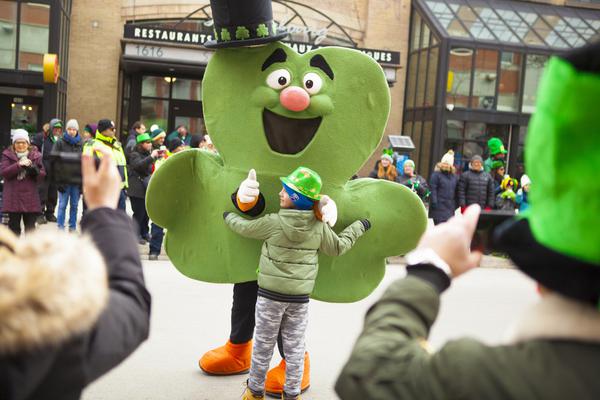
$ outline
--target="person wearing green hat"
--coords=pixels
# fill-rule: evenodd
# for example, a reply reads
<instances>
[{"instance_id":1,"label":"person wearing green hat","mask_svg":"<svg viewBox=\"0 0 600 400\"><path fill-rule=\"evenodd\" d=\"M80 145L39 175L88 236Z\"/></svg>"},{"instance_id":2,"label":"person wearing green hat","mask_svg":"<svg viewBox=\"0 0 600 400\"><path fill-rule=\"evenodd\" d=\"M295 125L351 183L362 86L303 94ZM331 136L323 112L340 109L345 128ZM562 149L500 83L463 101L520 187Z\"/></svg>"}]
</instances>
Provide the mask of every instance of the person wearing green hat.
<instances>
[{"instance_id":1,"label":"person wearing green hat","mask_svg":"<svg viewBox=\"0 0 600 400\"><path fill-rule=\"evenodd\" d=\"M484 164L484 168L485 172L491 172L493 168L493 163L497 161L501 161L504 163L507 152L500 138L493 137L488 140L488 149L489 157L485 160Z\"/></svg>"},{"instance_id":2,"label":"person wearing green hat","mask_svg":"<svg viewBox=\"0 0 600 400\"><path fill-rule=\"evenodd\" d=\"M506 253L520 270L537 281L541 298L511 328L506 343L500 346L490 346L471 338L457 338L432 353L425 342L440 310L440 296L454 279L476 267L481 259L481 252L471 252L470 245L480 212L479 204L468 207L464 214L426 232L415 251L406 255L407 277L393 283L378 302L369 309L363 331L336 384L336 392L342 400L367 399L503 399L598 399L600 394L600 234L600 187L597 176L600 165L600 115L597 101L600 97L600 41L582 48L572 50L549 60L539 87L536 111L531 120L525 145L525 160L529 177L536 183L530 190L530 206L527 211L499 226L494 233L495 249Z\"/></svg>"},{"instance_id":3,"label":"person wearing green hat","mask_svg":"<svg viewBox=\"0 0 600 400\"><path fill-rule=\"evenodd\" d=\"M328 224L317 219L313 210L315 203L321 200L322 180L316 172L306 167L299 167L287 177L280 178L283 186L279 194L281 211L253 220L247 220L233 213L224 213L225 222L231 230L245 237L264 241L258 268L258 298L256 304L256 322L251 366L247 389L243 399L263 399L267 373L280 328L282 334L287 368L284 389L284 398L298 399L300 395L305 353L304 337L307 324L309 296L313 290L318 270L318 252L331 256L339 256L349 251L356 242L371 226L367 219L356 221L337 235Z\"/></svg>"},{"instance_id":4,"label":"person wearing green hat","mask_svg":"<svg viewBox=\"0 0 600 400\"><path fill-rule=\"evenodd\" d=\"M136 146L130 154L128 171L129 175L129 186L127 191L131 204L133 212L133 218L138 224L139 230L138 232L140 245L145 243L150 240L149 229L149 219L145 204L146 190L153 170L154 164L160 157L159 149L152 149L152 137L147 133L142 133L136 137Z\"/></svg>"}]
</instances>

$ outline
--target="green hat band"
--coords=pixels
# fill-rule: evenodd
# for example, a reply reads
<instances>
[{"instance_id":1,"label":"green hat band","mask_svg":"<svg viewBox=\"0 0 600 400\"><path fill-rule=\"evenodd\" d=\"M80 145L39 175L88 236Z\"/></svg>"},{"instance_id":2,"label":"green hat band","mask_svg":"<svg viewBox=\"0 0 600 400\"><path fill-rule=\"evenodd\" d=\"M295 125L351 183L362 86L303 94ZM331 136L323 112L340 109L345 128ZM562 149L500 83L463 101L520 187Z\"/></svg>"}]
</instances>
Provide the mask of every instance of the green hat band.
<instances>
[{"instance_id":1,"label":"green hat band","mask_svg":"<svg viewBox=\"0 0 600 400\"><path fill-rule=\"evenodd\" d=\"M277 34L277 28L275 23L272 21L265 21L260 23L235 26L214 26L214 30L215 38L220 42L226 42L234 40L246 40L264 38L274 36Z\"/></svg>"},{"instance_id":2,"label":"green hat band","mask_svg":"<svg viewBox=\"0 0 600 400\"><path fill-rule=\"evenodd\" d=\"M139 144L145 142L151 142L152 140L149 134L147 133L143 133L145 134L141 134L136 137L136 143Z\"/></svg>"},{"instance_id":3,"label":"green hat band","mask_svg":"<svg viewBox=\"0 0 600 400\"><path fill-rule=\"evenodd\" d=\"M525 148L526 169L531 180L537 183L531 187L529 199L531 206L527 215L534 236L538 242L560 253L588 262L600 265L600 182L597 175L600 168L600 114L597 107L600 96L600 75L578 71L566 61L555 57L550 60L540 85L536 112L531 120ZM569 165L568 172L563 166Z\"/></svg>"},{"instance_id":4,"label":"green hat band","mask_svg":"<svg viewBox=\"0 0 600 400\"><path fill-rule=\"evenodd\" d=\"M321 199L320 193L322 186L322 182L320 176L314 171L305 167L299 167L287 177L282 177L280 178L283 183L293 190L312 200L317 201Z\"/></svg>"}]
</instances>

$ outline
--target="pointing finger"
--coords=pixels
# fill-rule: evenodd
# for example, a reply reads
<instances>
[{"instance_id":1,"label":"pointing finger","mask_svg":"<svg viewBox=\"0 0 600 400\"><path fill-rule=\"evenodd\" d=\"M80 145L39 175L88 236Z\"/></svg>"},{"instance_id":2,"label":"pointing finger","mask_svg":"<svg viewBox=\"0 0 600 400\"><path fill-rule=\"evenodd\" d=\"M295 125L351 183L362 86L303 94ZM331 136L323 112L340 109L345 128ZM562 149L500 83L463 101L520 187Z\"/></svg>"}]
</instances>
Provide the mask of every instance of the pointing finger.
<instances>
[{"instance_id":1,"label":"pointing finger","mask_svg":"<svg viewBox=\"0 0 600 400\"><path fill-rule=\"evenodd\" d=\"M251 180L256 181L256 173L255 169L250 169L249 173L248 174L248 179Z\"/></svg>"}]
</instances>

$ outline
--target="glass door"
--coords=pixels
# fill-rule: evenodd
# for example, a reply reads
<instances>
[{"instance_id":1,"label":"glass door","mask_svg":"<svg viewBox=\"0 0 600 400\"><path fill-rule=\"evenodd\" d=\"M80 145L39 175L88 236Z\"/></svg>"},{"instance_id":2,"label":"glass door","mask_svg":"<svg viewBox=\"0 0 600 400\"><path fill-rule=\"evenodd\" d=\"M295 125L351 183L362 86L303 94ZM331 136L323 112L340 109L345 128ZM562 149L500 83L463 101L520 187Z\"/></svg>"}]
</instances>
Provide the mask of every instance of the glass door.
<instances>
[{"instance_id":1,"label":"glass door","mask_svg":"<svg viewBox=\"0 0 600 400\"><path fill-rule=\"evenodd\" d=\"M41 128L42 98L10 96L8 96L0 96L0 127L1 131L0 142L0 146L2 149L10 145L11 141L11 132L16 129L26 129L32 138Z\"/></svg>"},{"instance_id":2,"label":"glass door","mask_svg":"<svg viewBox=\"0 0 600 400\"><path fill-rule=\"evenodd\" d=\"M199 134L203 135L206 134L206 130L204 122L202 107L202 103L194 101L182 101L172 100L170 107L170 119L169 123L170 131L175 130L178 126L183 125L185 126L190 134Z\"/></svg>"}]
</instances>

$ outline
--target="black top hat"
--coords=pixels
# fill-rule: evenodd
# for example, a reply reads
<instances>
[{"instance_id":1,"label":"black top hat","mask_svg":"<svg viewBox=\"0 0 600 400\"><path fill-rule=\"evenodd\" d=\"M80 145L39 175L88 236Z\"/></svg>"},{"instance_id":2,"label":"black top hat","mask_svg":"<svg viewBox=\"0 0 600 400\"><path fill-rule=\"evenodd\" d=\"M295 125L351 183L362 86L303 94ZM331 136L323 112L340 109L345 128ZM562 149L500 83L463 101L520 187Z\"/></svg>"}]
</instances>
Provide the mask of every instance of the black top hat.
<instances>
[{"instance_id":1,"label":"black top hat","mask_svg":"<svg viewBox=\"0 0 600 400\"><path fill-rule=\"evenodd\" d=\"M207 41L204 45L209 48L215 48L238 47L265 44L283 39L288 34L277 29L277 25L273 20L271 0L210 0L214 25L214 33L215 37L212 41Z\"/></svg>"}]
</instances>

